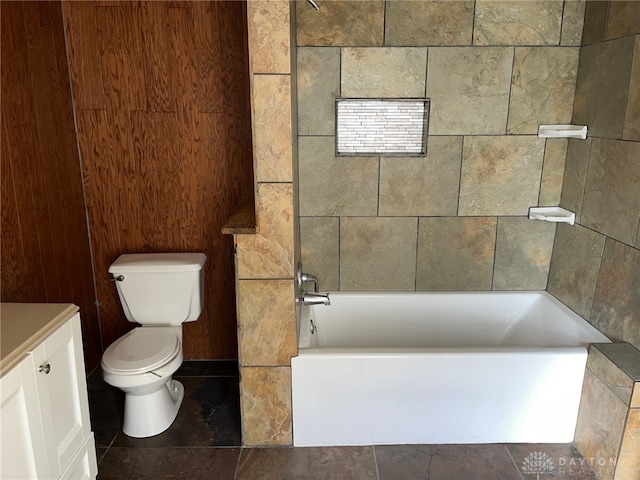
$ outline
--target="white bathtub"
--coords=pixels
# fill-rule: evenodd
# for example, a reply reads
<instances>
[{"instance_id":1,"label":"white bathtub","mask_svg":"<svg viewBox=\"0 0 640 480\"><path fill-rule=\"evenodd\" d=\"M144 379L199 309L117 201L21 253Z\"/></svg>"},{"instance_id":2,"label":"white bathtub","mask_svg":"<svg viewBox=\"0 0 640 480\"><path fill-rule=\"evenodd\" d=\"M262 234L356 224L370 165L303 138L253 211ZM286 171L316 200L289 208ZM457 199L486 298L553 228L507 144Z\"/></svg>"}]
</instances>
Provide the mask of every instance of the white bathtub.
<instances>
[{"instance_id":1,"label":"white bathtub","mask_svg":"<svg viewBox=\"0 0 640 480\"><path fill-rule=\"evenodd\" d=\"M366 293L330 293L331 305L303 306L299 326L299 355L292 359L293 420L294 446L435 443L565 443L573 440L589 343L610 342L606 337L547 292Z\"/></svg>"}]
</instances>

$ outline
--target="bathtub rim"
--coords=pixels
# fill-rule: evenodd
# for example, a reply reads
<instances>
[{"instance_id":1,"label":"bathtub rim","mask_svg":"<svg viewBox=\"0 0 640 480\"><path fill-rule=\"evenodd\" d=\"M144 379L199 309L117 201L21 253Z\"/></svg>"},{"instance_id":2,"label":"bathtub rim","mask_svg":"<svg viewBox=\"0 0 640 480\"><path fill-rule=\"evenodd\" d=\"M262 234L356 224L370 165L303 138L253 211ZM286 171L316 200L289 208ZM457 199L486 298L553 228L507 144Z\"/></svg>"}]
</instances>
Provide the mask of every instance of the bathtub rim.
<instances>
[{"instance_id":1,"label":"bathtub rim","mask_svg":"<svg viewBox=\"0 0 640 480\"><path fill-rule=\"evenodd\" d=\"M299 305L301 309L298 318L298 355L325 355L329 354L344 355L351 353L358 355L378 353L387 355L412 354L423 354L437 351L441 354L448 351L455 351L459 353L467 351L495 351L508 352L510 348L530 352L536 349L546 352L559 349L567 349L581 348L588 350L590 343L612 343L611 339L568 306L555 297L552 293L545 290L500 291L343 291L328 291L329 295L342 296L370 297L407 295L414 296L469 296L476 295L505 296L525 295L538 298L542 298L562 310L570 321L576 324L580 328L588 331L594 335L596 341L586 342L578 345L560 346L512 346L506 345L482 347L429 347L421 348L399 347L378 348L360 347L310 347L312 340L309 322L313 308L331 308L331 306L319 305L309 306Z\"/></svg>"}]
</instances>

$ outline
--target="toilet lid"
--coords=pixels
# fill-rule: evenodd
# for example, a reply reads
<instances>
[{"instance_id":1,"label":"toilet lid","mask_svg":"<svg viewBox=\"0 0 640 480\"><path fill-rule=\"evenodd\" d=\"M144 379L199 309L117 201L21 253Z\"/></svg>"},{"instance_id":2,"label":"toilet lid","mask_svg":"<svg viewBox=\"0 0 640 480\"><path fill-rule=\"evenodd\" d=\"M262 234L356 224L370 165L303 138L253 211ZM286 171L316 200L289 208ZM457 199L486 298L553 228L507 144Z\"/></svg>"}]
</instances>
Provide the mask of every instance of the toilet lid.
<instances>
[{"instance_id":1,"label":"toilet lid","mask_svg":"<svg viewBox=\"0 0 640 480\"><path fill-rule=\"evenodd\" d=\"M138 373L152 370L164 364L169 359L173 357L180 348L180 341L172 328L154 327L139 327L133 329L108 347L103 356L103 363L110 370L123 373Z\"/></svg>"}]
</instances>

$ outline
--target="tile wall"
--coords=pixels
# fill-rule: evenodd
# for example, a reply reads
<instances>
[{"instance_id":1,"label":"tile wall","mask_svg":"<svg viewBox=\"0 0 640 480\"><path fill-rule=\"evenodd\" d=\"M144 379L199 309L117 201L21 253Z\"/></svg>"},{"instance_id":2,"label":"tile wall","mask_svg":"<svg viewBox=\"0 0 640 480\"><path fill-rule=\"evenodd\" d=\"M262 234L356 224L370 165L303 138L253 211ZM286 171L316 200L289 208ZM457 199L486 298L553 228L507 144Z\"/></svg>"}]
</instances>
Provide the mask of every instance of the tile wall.
<instances>
[{"instance_id":1,"label":"tile wall","mask_svg":"<svg viewBox=\"0 0 640 480\"><path fill-rule=\"evenodd\" d=\"M561 224L557 230L549 274L548 290L599 329L614 341L625 341L640 349L640 43L640 4L636 2L613 1L609 2L587 2L583 43L578 70L573 122L589 126L589 140L583 141L570 139L569 143L560 204L577 213L577 224L572 227Z\"/></svg>"},{"instance_id":2,"label":"tile wall","mask_svg":"<svg viewBox=\"0 0 640 480\"><path fill-rule=\"evenodd\" d=\"M525 219L529 206L559 204L568 141L538 139L537 124L567 123L571 120L585 4L581 1L370 1L318 1L318 12L304 2L296 2L297 24L299 198L302 257L306 271L319 275L321 290L545 290L556 225ZM426 97L432 99L426 157L335 157L335 97Z\"/></svg>"},{"instance_id":3,"label":"tile wall","mask_svg":"<svg viewBox=\"0 0 640 480\"><path fill-rule=\"evenodd\" d=\"M592 346L586 372L575 443L584 457L595 462L594 468L602 480L640 480L640 300L640 3L631 1L591 2L586 3L583 40L578 71L572 123L589 125L588 141L569 140L560 204L577 213L577 224L573 227L559 225L555 239L548 282L549 291L613 340L617 344Z\"/></svg>"},{"instance_id":4,"label":"tile wall","mask_svg":"<svg viewBox=\"0 0 640 480\"><path fill-rule=\"evenodd\" d=\"M292 97L295 93L295 65L292 70L291 58L295 58L295 42L291 42L291 16L289 0L249 0L248 5L249 46L252 93L252 108L257 234L235 234L236 254L236 290L238 310L238 331L242 435L243 445L290 445L292 441L290 360L297 352L296 323L294 293L295 236L297 217L294 207L294 160L296 136Z\"/></svg>"},{"instance_id":5,"label":"tile wall","mask_svg":"<svg viewBox=\"0 0 640 480\"><path fill-rule=\"evenodd\" d=\"M640 476L640 352L628 343L594 344L590 349L575 437L575 445L601 480L638 480Z\"/></svg>"}]
</instances>

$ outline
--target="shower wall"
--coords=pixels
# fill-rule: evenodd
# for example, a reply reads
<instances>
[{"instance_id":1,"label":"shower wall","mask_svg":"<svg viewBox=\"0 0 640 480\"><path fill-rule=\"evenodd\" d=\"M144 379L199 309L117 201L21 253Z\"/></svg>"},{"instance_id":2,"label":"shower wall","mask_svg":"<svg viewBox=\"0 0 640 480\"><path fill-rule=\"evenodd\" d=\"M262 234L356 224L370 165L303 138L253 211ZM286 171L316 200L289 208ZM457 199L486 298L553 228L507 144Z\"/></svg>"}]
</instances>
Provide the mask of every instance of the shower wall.
<instances>
[{"instance_id":1,"label":"shower wall","mask_svg":"<svg viewBox=\"0 0 640 480\"><path fill-rule=\"evenodd\" d=\"M627 341L640 350L640 59L640 3L615 1L589 3L585 18L584 45L581 51L573 118L574 123L589 125L590 138L586 141L570 140L560 205L577 213L577 225L572 227L559 226L554 246L548 290L615 341Z\"/></svg>"},{"instance_id":2,"label":"shower wall","mask_svg":"<svg viewBox=\"0 0 640 480\"><path fill-rule=\"evenodd\" d=\"M464 2L414 1L321 2L318 12L297 1L299 192L302 260L307 271L318 275L322 290L510 290L545 289L556 225L526 219L529 206L559 204L567 140L546 140L536 137L538 124L568 123L571 118L584 10L584 1L494 2L477 0ZM426 97L431 99L427 154L421 157L361 157L335 158L335 99L342 97L373 98Z\"/></svg>"}]
</instances>

